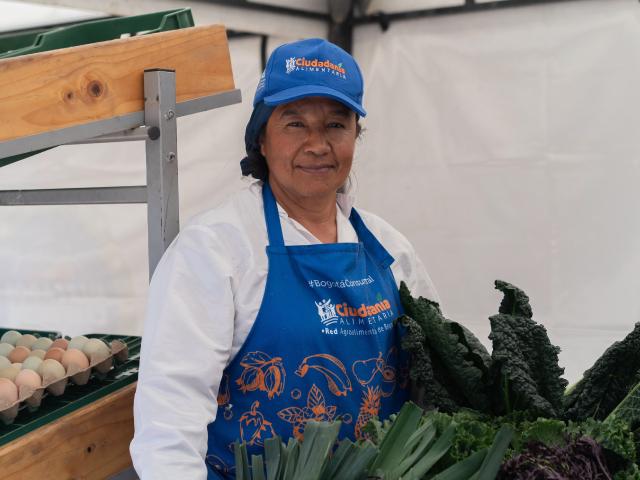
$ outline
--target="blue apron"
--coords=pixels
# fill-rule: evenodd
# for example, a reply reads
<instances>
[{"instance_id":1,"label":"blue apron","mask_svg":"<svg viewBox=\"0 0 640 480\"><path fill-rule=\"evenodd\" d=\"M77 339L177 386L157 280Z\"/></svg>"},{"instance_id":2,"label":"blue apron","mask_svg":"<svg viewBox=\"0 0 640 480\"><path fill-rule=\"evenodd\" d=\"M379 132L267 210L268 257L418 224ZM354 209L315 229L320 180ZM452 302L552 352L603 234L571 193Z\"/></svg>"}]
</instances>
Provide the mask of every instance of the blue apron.
<instances>
[{"instance_id":1,"label":"blue apron","mask_svg":"<svg viewBox=\"0 0 640 480\"><path fill-rule=\"evenodd\" d=\"M218 395L218 411L215 421L208 426L208 450L206 459L209 479L234 478L233 441L246 441L249 455L262 452L265 439L278 435L286 442L291 435L301 440L305 424L310 420L323 421L342 420L339 438L363 438L362 427L374 416L385 418L398 411L408 397L405 382L400 379L397 333L392 321L402 313L399 293L390 266L394 260L364 224L358 213L353 208L350 219L360 243L344 243L285 246L276 203L269 185L265 183L263 190L264 210L269 240L267 281L262 303L254 324L244 344L224 372Z\"/></svg>"}]
</instances>

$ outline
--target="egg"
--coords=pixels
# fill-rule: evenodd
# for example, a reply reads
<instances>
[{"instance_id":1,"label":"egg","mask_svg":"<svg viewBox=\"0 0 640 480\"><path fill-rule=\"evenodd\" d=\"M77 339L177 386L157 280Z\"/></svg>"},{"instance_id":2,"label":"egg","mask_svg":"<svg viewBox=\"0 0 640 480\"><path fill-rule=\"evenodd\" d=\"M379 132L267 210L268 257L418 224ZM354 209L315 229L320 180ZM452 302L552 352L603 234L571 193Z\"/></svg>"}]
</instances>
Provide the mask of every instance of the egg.
<instances>
[{"instance_id":1,"label":"egg","mask_svg":"<svg viewBox=\"0 0 640 480\"><path fill-rule=\"evenodd\" d=\"M53 342L54 341L47 337L40 337L32 344L30 348L33 350L38 350L36 349L44 350L46 351L52 344Z\"/></svg>"},{"instance_id":2,"label":"egg","mask_svg":"<svg viewBox=\"0 0 640 480\"><path fill-rule=\"evenodd\" d=\"M0 378L0 405L8 406L14 403L18 400L18 388L11 380L4 378Z\"/></svg>"},{"instance_id":3,"label":"egg","mask_svg":"<svg viewBox=\"0 0 640 480\"><path fill-rule=\"evenodd\" d=\"M32 350L29 356L30 357L37 357L43 360L44 360L45 356L47 352L44 350L39 349L35 349L33 350Z\"/></svg>"},{"instance_id":4,"label":"egg","mask_svg":"<svg viewBox=\"0 0 640 480\"><path fill-rule=\"evenodd\" d=\"M69 343L68 339L60 338L53 341L49 348L60 348L63 350L67 350Z\"/></svg>"},{"instance_id":5,"label":"egg","mask_svg":"<svg viewBox=\"0 0 640 480\"><path fill-rule=\"evenodd\" d=\"M41 373L40 368L43 362L43 360L36 356L30 356L26 358L22 364L22 370L27 369L31 370L40 374Z\"/></svg>"},{"instance_id":6,"label":"egg","mask_svg":"<svg viewBox=\"0 0 640 480\"><path fill-rule=\"evenodd\" d=\"M0 370L1 370L11 365L11 363L6 357L2 356L0 356Z\"/></svg>"},{"instance_id":7,"label":"egg","mask_svg":"<svg viewBox=\"0 0 640 480\"><path fill-rule=\"evenodd\" d=\"M0 356L2 356L7 357L10 352L15 348L12 344L6 343L0 343Z\"/></svg>"},{"instance_id":8,"label":"egg","mask_svg":"<svg viewBox=\"0 0 640 480\"><path fill-rule=\"evenodd\" d=\"M41 372L42 376L46 381L50 382L61 379L66 376L66 372L64 366L59 362L53 359L45 359L41 365ZM2 373L0 370L0 375Z\"/></svg>"},{"instance_id":9,"label":"egg","mask_svg":"<svg viewBox=\"0 0 640 480\"><path fill-rule=\"evenodd\" d=\"M8 343L14 346L16 346L16 344L18 340L22 335L22 334L14 330L10 330L6 332L0 338L0 343Z\"/></svg>"},{"instance_id":10,"label":"egg","mask_svg":"<svg viewBox=\"0 0 640 480\"><path fill-rule=\"evenodd\" d=\"M89 361L86 355L80 350L72 348L69 348L64 354L61 362L65 369L68 370L70 365L74 364L81 369L85 369L89 367Z\"/></svg>"},{"instance_id":11,"label":"egg","mask_svg":"<svg viewBox=\"0 0 640 480\"><path fill-rule=\"evenodd\" d=\"M90 360L93 354L94 355L98 354L104 358L108 357L111 353L110 349L102 340L95 338L90 338L84 345L82 349L83 352Z\"/></svg>"},{"instance_id":12,"label":"egg","mask_svg":"<svg viewBox=\"0 0 640 480\"><path fill-rule=\"evenodd\" d=\"M27 386L35 389L39 388L42 384L42 380L39 374L32 370L24 369L19 372L14 380L14 382L18 387L23 386Z\"/></svg>"},{"instance_id":13,"label":"egg","mask_svg":"<svg viewBox=\"0 0 640 480\"><path fill-rule=\"evenodd\" d=\"M7 358L13 363L20 363L30 355L31 350L24 346L16 346L9 354Z\"/></svg>"},{"instance_id":14,"label":"egg","mask_svg":"<svg viewBox=\"0 0 640 480\"><path fill-rule=\"evenodd\" d=\"M19 346L24 346L30 349L31 349L33 344L37 341L37 337L31 334L25 334L18 338L16 342L16 347Z\"/></svg>"},{"instance_id":15,"label":"egg","mask_svg":"<svg viewBox=\"0 0 640 480\"><path fill-rule=\"evenodd\" d=\"M62 349L57 347L51 347L46 353L43 360L52 359L56 360L60 363L62 359L65 352L66 351Z\"/></svg>"},{"instance_id":16,"label":"egg","mask_svg":"<svg viewBox=\"0 0 640 480\"><path fill-rule=\"evenodd\" d=\"M13 381L21 369L21 365L15 364L13 364L0 370L0 378L5 378L10 380Z\"/></svg>"},{"instance_id":17,"label":"egg","mask_svg":"<svg viewBox=\"0 0 640 480\"><path fill-rule=\"evenodd\" d=\"M88 338L84 336L76 336L69 341L68 349L70 348L82 350L83 345L88 341Z\"/></svg>"}]
</instances>

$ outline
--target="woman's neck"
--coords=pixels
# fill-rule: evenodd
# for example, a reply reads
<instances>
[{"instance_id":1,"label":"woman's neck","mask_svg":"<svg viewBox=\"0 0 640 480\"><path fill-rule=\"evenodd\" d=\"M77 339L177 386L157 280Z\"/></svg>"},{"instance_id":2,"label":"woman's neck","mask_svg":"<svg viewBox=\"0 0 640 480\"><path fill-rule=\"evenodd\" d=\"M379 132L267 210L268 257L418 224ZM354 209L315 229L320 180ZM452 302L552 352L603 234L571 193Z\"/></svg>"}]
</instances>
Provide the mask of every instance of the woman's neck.
<instances>
[{"instance_id":1,"label":"woman's neck","mask_svg":"<svg viewBox=\"0 0 640 480\"><path fill-rule=\"evenodd\" d=\"M276 185L270 183L275 198L278 204L284 209L288 216L302 225L319 240L323 243L337 243L337 215L336 198L335 194L322 197L293 197Z\"/></svg>"}]
</instances>

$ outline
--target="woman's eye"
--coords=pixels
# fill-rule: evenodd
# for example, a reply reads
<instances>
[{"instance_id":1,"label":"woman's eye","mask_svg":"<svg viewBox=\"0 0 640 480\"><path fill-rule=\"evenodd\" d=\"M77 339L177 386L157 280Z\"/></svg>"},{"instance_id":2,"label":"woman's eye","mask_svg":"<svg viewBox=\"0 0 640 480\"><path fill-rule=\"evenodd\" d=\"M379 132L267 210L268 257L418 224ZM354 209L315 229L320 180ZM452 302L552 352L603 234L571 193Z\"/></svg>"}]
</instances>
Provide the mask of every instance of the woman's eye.
<instances>
[{"instance_id":1,"label":"woman's eye","mask_svg":"<svg viewBox=\"0 0 640 480\"><path fill-rule=\"evenodd\" d=\"M299 121L294 121L287 123L287 126L290 127L302 127L303 125L303 123Z\"/></svg>"},{"instance_id":2,"label":"woman's eye","mask_svg":"<svg viewBox=\"0 0 640 480\"><path fill-rule=\"evenodd\" d=\"M345 128L344 124L343 124L339 122L332 122L331 124L330 122L328 126L331 128Z\"/></svg>"}]
</instances>

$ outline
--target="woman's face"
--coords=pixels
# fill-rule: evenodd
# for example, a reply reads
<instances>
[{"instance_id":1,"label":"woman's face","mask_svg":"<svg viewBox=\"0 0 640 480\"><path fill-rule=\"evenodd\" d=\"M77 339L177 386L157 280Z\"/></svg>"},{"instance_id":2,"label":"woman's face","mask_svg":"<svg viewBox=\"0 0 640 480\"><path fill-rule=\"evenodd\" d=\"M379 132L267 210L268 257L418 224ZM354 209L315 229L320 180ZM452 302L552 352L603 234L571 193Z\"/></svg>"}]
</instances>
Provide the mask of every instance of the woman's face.
<instances>
[{"instance_id":1,"label":"woman's face","mask_svg":"<svg viewBox=\"0 0 640 480\"><path fill-rule=\"evenodd\" d=\"M269 182L275 194L283 193L293 199L301 200L326 197L334 197L337 190L345 183L351 168L354 153L356 137L356 117L354 112L339 102L323 97L309 97L276 107L269 119L260 142L261 152L266 159L269 171Z\"/></svg>"}]
</instances>

